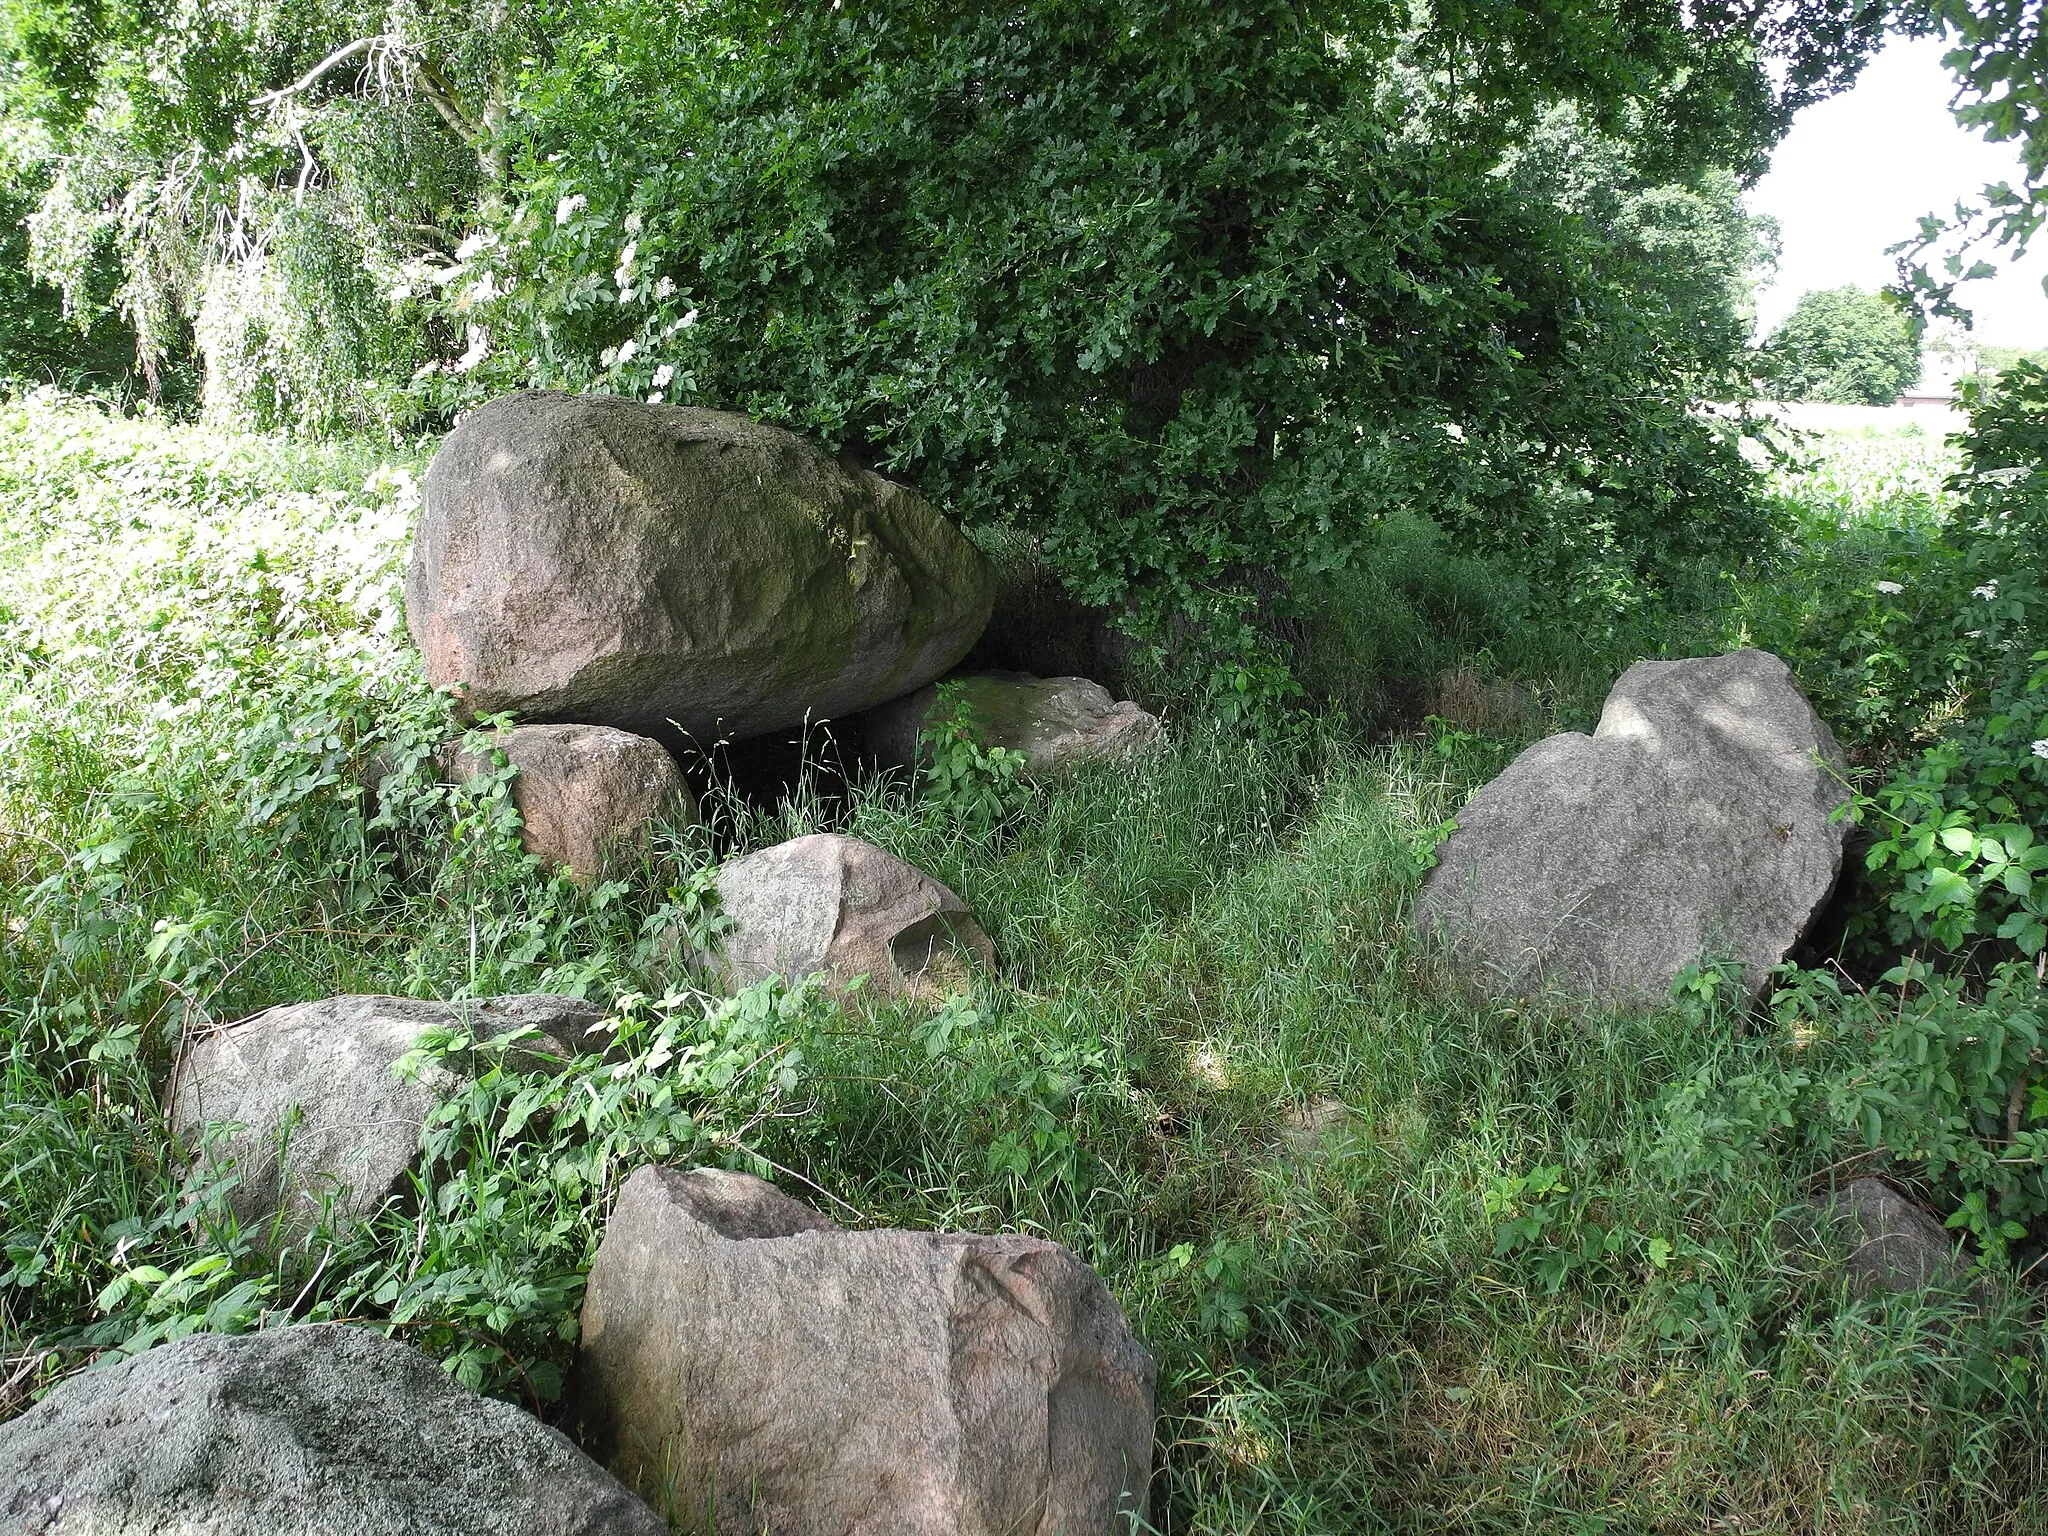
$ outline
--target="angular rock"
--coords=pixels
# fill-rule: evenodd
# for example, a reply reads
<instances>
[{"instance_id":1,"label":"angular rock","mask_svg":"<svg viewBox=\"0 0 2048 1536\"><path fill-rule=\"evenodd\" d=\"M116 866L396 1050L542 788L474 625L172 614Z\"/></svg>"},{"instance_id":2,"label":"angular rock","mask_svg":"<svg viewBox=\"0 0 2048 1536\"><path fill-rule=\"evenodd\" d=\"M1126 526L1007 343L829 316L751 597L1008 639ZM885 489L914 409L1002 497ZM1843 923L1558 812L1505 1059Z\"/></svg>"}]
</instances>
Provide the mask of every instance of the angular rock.
<instances>
[{"instance_id":1,"label":"angular rock","mask_svg":"<svg viewBox=\"0 0 2048 1536\"><path fill-rule=\"evenodd\" d=\"M1844 1224L1856 1243L1845 1265L1852 1287L1866 1294L1877 1292L1900 1293L1931 1287L1957 1288L1967 1283L1967 1268L1958 1256L1955 1235L1883 1179L1866 1177L1852 1180L1828 1198L1814 1202L1822 1211L1846 1218Z\"/></svg>"},{"instance_id":2,"label":"angular rock","mask_svg":"<svg viewBox=\"0 0 2048 1536\"><path fill-rule=\"evenodd\" d=\"M589 1278L575 1391L586 1445L662 1507L715 1512L715 1529L839 1536L1121 1536L1145 1509L1153 1428L1154 1366L1101 1281L1067 1249L1038 1238L838 1229L806 1206L743 1174L639 1169L623 1188Z\"/></svg>"},{"instance_id":3,"label":"angular rock","mask_svg":"<svg viewBox=\"0 0 2048 1536\"><path fill-rule=\"evenodd\" d=\"M181 1140L198 1152L208 1125L229 1127L207 1154L224 1173L231 1166L241 1179L228 1201L245 1225L256 1226L282 1210L287 1230L310 1229L327 1199L342 1224L375 1212L400 1186L419 1153L421 1132L444 1082L424 1076L404 1082L390 1070L430 1028L464 1024L483 1039L528 1026L541 1032L532 1049L565 1057L588 1047L586 1031L605 1016L601 1010L573 998L534 994L459 1003L354 995L278 1007L194 1037L187 1046L174 1077L170 1119Z\"/></svg>"},{"instance_id":4,"label":"angular rock","mask_svg":"<svg viewBox=\"0 0 2048 1536\"><path fill-rule=\"evenodd\" d=\"M696 803L672 757L657 741L608 727L580 725L526 725L492 733L489 742L517 772L510 793L523 822L521 840L526 850L587 880L595 880L634 860L645 849L650 824L662 819L696 820ZM448 777L459 783L494 770L496 765L483 753L469 752L457 741L442 749L442 764Z\"/></svg>"},{"instance_id":5,"label":"angular rock","mask_svg":"<svg viewBox=\"0 0 2048 1536\"><path fill-rule=\"evenodd\" d=\"M869 996L941 995L961 988L971 968L994 969L992 946L967 907L952 891L916 868L865 842L837 834L812 834L730 861L717 874L720 908L730 920L715 966L725 985L736 990L776 974L792 981L821 972L835 993L865 973Z\"/></svg>"},{"instance_id":6,"label":"angular rock","mask_svg":"<svg viewBox=\"0 0 2048 1536\"><path fill-rule=\"evenodd\" d=\"M407 620L435 684L459 686L473 711L515 710L523 720L591 722L662 737L674 726L708 745L721 734L740 739L814 718L852 714L916 688L955 665L977 639L993 602L993 577L982 555L927 501L871 472L848 468L792 433L733 414L602 397L523 392L472 410L443 443L428 472L406 589Z\"/></svg>"},{"instance_id":7,"label":"angular rock","mask_svg":"<svg viewBox=\"0 0 2048 1536\"><path fill-rule=\"evenodd\" d=\"M517 1408L468 1392L420 1352L361 1327L313 1323L236 1337L199 1333L68 1379L22 1417L0 1426L0 1531L36 1536L144 1536L144 1532L213 1536L666 1536L667 1526L654 1512L562 1435Z\"/></svg>"},{"instance_id":8,"label":"angular rock","mask_svg":"<svg viewBox=\"0 0 2048 1536\"><path fill-rule=\"evenodd\" d=\"M1549 989L1615 1003L1656 1004L1686 966L1732 960L1751 995L1761 991L1827 899L1840 869L1848 824L1831 819L1845 798L1840 750L1777 656L1744 649L1721 657L1636 663L1614 685L1594 735L1555 734L1529 748L1463 807L1416 905L1421 930L1442 940L1475 984L1498 995L1523 996Z\"/></svg>"},{"instance_id":9,"label":"angular rock","mask_svg":"<svg viewBox=\"0 0 2048 1536\"><path fill-rule=\"evenodd\" d=\"M1159 719L1132 702L1118 702L1101 686L1081 677L1034 678L1020 673L992 672L953 678L985 745L1024 753L1023 774L1042 778L1087 761L1119 757L1155 744L1162 734ZM907 766L918 759L918 733L925 729L939 706L938 685L932 685L870 711L862 721L867 749L884 763Z\"/></svg>"}]
</instances>

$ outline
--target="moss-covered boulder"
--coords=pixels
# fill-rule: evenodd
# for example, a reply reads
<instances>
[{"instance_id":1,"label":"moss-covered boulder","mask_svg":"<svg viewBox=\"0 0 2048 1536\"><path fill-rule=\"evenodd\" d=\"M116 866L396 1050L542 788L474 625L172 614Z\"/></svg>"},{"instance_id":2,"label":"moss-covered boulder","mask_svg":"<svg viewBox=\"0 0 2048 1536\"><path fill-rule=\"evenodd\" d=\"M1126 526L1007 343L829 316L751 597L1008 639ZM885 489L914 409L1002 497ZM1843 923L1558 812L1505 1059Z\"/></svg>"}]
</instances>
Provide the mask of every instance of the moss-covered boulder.
<instances>
[{"instance_id":1,"label":"moss-covered boulder","mask_svg":"<svg viewBox=\"0 0 2048 1536\"><path fill-rule=\"evenodd\" d=\"M473 712L513 710L526 720L600 724L660 737L677 728L707 742L721 735L739 739L813 719L852 714L915 689L954 666L979 637L993 601L993 577L982 555L927 501L876 474L844 465L792 433L733 414L601 397L528 391L473 410L445 440L430 469L407 582L407 619L434 683L459 687Z\"/></svg>"}]
</instances>

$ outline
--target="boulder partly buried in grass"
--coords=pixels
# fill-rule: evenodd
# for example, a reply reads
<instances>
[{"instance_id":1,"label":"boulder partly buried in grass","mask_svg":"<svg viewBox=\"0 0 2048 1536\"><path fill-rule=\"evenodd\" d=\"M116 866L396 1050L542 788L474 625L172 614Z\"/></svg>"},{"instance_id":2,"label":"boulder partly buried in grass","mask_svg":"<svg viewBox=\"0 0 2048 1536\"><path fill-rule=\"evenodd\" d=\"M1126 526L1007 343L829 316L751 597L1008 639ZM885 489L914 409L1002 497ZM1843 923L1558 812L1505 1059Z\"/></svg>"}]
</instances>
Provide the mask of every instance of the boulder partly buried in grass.
<instances>
[{"instance_id":1,"label":"boulder partly buried in grass","mask_svg":"<svg viewBox=\"0 0 2048 1536\"><path fill-rule=\"evenodd\" d=\"M1779 658L1758 650L1741 650L1720 657L1637 663L1614 685L1594 735L1564 733L1534 744L1464 806L1418 901L1418 919L1479 987L1502 996L1523 996L1551 989L1616 1004L1655 1004L1688 966L1724 963L1752 995L1761 991L1828 898L1839 873L1848 826L1838 815L1846 797L1839 749Z\"/></svg>"},{"instance_id":2,"label":"boulder partly buried in grass","mask_svg":"<svg viewBox=\"0 0 2048 1536\"><path fill-rule=\"evenodd\" d=\"M991 672L955 678L958 699L983 745L1023 753L1025 776L1042 778L1093 760L1112 759L1156 745L1162 736L1160 720L1134 703L1116 700L1100 685L1081 677L1038 678L1016 673ZM887 765L909 765L919 758L919 734L948 713L935 684L871 711L861 722L868 750Z\"/></svg>"},{"instance_id":3,"label":"boulder partly buried in grass","mask_svg":"<svg viewBox=\"0 0 2048 1536\"><path fill-rule=\"evenodd\" d=\"M458 687L474 712L516 711L523 720L592 722L660 736L674 726L705 744L860 711L916 688L955 665L979 636L993 603L994 577L984 558L936 509L905 487L841 463L789 431L726 412L528 391L470 411L442 445L428 472L406 589L407 620L434 683Z\"/></svg>"},{"instance_id":4,"label":"boulder partly buried in grass","mask_svg":"<svg viewBox=\"0 0 2048 1536\"><path fill-rule=\"evenodd\" d=\"M73 1377L18 1419L0 1426L0 1529L39 1536L121 1536L187 1532L208 1536L665 1536L667 1528L651 1509L561 1434L515 1407L468 1392L426 1355L364 1328L314 1323L236 1337L200 1333Z\"/></svg>"},{"instance_id":5,"label":"boulder partly buried in grass","mask_svg":"<svg viewBox=\"0 0 2048 1536\"><path fill-rule=\"evenodd\" d=\"M660 820L695 821L695 800L669 752L653 739L608 727L581 725L527 725L491 733L485 740L516 772L509 791L522 820L521 842L527 851L586 880L595 880L637 859L646 847L650 828ZM487 753L469 751L458 741L443 749L442 764L450 778L462 783L496 768Z\"/></svg>"},{"instance_id":6,"label":"boulder partly buried in grass","mask_svg":"<svg viewBox=\"0 0 2048 1536\"><path fill-rule=\"evenodd\" d=\"M816 1212L746 1174L639 1169L622 1190L588 1280L573 1400L583 1417L585 1444L650 1498L719 1530L911 1536L1111 1536L1138 1527L1145 1509L1153 1428L1153 1364L1100 1279L1065 1248L1042 1239L890 1230L843 1232Z\"/></svg>"},{"instance_id":7,"label":"boulder partly buried in grass","mask_svg":"<svg viewBox=\"0 0 2048 1536\"><path fill-rule=\"evenodd\" d=\"M419 1154L422 1130L446 1081L431 1075L403 1080L391 1070L433 1028L461 1028L483 1041L523 1028L535 1031L526 1048L563 1058L587 1046L587 1030L604 1017L601 1010L573 998L533 993L457 1004L385 996L351 995L276 1008L198 1035L188 1044L174 1078L170 1119L179 1137L236 1182L227 1199L245 1225L261 1225L280 1212L292 1232L310 1228L326 1208L344 1225L374 1212L399 1189Z\"/></svg>"},{"instance_id":8,"label":"boulder partly buried in grass","mask_svg":"<svg viewBox=\"0 0 2048 1536\"><path fill-rule=\"evenodd\" d=\"M838 834L812 834L733 860L718 871L717 888L721 909L731 922L712 966L733 991L775 975L792 982L822 973L830 990L841 993L856 977L866 976L868 994L880 998L941 995L964 987L973 969L994 969L994 950L970 910L951 890L922 871L870 844Z\"/></svg>"},{"instance_id":9,"label":"boulder partly buried in grass","mask_svg":"<svg viewBox=\"0 0 2048 1536\"><path fill-rule=\"evenodd\" d=\"M1968 1266L1958 1255L1956 1236L1882 1178L1865 1177L1852 1180L1814 1204L1825 1215L1837 1218L1850 1242L1845 1268L1852 1287L1862 1293L1901 1293L1930 1288L1957 1290L1968 1284Z\"/></svg>"}]
</instances>

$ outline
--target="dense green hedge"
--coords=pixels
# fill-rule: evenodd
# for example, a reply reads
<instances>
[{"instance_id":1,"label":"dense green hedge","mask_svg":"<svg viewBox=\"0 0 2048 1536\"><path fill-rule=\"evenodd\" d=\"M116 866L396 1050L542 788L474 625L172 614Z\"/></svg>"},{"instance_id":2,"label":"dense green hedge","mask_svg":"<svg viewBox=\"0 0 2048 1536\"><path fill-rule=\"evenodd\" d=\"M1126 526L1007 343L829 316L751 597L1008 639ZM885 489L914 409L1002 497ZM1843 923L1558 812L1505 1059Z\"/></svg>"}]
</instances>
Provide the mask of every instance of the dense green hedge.
<instances>
[{"instance_id":1,"label":"dense green hedge","mask_svg":"<svg viewBox=\"0 0 2048 1536\"><path fill-rule=\"evenodd\" d=\"M1242 686L1251 600L1346 563L1388 511L1415 510L1602 597L1671 561L1754 541L1764 528L1730 434L1687 409L1692 398L1734 389L1743 331L1735 315L1753 244L1731 177L1671 164L1674 139L1645 106L1614 110L1602 128L1572 106L1545 106L1533 73L1506 107L1454 87L1400 38L1333 38L1310 8L1273 2L1211 7L1037 3L953 10L913 4L759 13L738 5L664 15L604 0L566 10L553 65L528 83L518 119L517 191L476 260L499 296L475 311L499 349L483 368L448 379L451 402L522 381L712 403L785 421L914 481L968 523L1021 525L1086 597L1189 618Z\"/></svg>"}]
</instances>

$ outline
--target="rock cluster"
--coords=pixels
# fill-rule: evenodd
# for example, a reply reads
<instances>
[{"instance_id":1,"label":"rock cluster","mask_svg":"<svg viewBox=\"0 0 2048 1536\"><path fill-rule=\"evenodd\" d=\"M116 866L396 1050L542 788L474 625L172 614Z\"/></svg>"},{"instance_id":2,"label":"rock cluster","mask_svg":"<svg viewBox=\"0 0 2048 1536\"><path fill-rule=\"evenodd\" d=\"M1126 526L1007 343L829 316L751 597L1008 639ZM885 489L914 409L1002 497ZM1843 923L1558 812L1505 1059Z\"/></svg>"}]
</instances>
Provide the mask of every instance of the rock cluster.
<instances>
[{"instance_id":1,"label":"rock cluster","mask_svg":"<svg viewBox=\"0 0 2048 1536\"><path fill-rule=\"evenodd\" d=\"M513 1407L475 1397L410 1348L358 1327L309 1324L238 1338L195 1336L69 1380L0 1433L0 1529L64 1536L120 1531L305 1532L344 1536L656 1536L670 1517L817 1536L878 1532L1108 1536L1144 1513L1151 1456L1153 1365L1099 1279L1061 1246L1018 1236L845 1230L744 1175L644 1168L625 1185L591 1276L575 1383L588 1442L658 1503L652 1508L559 1433ZM528 722L442 747L438 771L461 784L508 767L526 849L584 881L611 877L640 857L655 826L693 819L696 806L664 740L747 736L816 718L893 708L909 759L935 683L969 651L991 612L994 576L978 551L917 495L771 427L729 415L598 397L520 394L469 414L431 467L407 588L408 619L435 682L455 688L473 714L513 711ZM170 1085L172 1125L259 1242L292 1241L325 1219L342 1230L405 1198L434 1106L473 1069L467 1047L406 1075L394 1070L436 1028L486 1041L516 1031L532 1060L558 1063L605 1043L599 1010L572 998L531 995L452 1003L353 995L275 1008L188 1040ZM726 987L822 974L833 989L893 998L953 992L995 957L971 911L945 885L876 847L820 834L729 861L716 881L729 931L703 963ZM1024 750L1039 773L1155 739L1158 721L1080 678L966 680L989 739Z\"/></svg>"},{"instance_id":2,"label":"rock cluster","mask_svg":"<svg viewBox=\"0 0 2048 1536\"><path fill-rule=\"evenodd\" d=\"M1761 991L1828 898L1840 870L1847 829L1841 753L1780 659L1755 649L1716 657L1637 663L1616 682L1594 734L1555 734L1529 748L1464 806L1418 901L1417 920L1481 989L1510 998L1554 990L1615 1003L1656 1004L1688 966L1721 964L1753 994Z\"/></svg>"},{"instance_id":3,"label":"rock cluster","mask_svg":"<svg viewBox=\"0 0 2048 1536\"><path fill-rule=\"evenodd\" d=\"M603 397L523 391L470 411L442 445L429 470L406 586L406 616L433 682L454 689L473 713L514 712L526 722L491 740L516 772L511 788L528 850L584 879L602 878L637 856L654 824L694 819L695 803L662 742L741 740L809 721L860 716L871 749L886 762L911 763L940 679L981 639L999 590L997 572L938 511L905 487L836 460L790 432L734 414ZM842 840L829 852L806 840L742 860L720 883L737 921L724 974L744 980L822 968L841 986L865 970L882 996L928 989L963 964L990 964L988 943L952 892L883 854ZM1123 754L1160 736L1158 719L1084 679L987 672L959 680L985 741L1024 752L1030 774ZM443 773L461 782L496 765L452 743L440 754Z\"/></svg>"},{"instance_id":4,"label":"rock cluster","mask_svg":"<svg viewBox=\"0 0 2048 1536\"><path fill-rule=\"evenodd\" d=\"M826 1536L1103 1536L1143 1526L1152 1464L1154 1364L1098 1276L1062 1245L1017 1235L846 1229L759 1179L721 1170L640 1167L621 1190L587 1281L570 1419L592 1456L521 1410L467 1393L418 1352L362 1328L320 1323L239 1337L194 1336L74 1378L0 1432L0 1517L33 1536L152 1531L658 1536L666 1515L714 1529ZM435 458L407 585L408 619L433 677L480 713L511 710L536 722L496 733L529 850L590 880L636 858L653 826L696 814L661 736L743 736L860 711L868 747L885 762L915 764L944 679L982 635L995 581L980 553L915 493L745 417L605 398L521 393L469 414ZM1726 656L1637 664L1615 683L1596 731L1541 740L1465 805L1417 904L1418 922L1476 985L1508 998L1558 989L1616 1004L1658 1003L1687 966L1722 963L1754 993L1788 954L1835 884L1845 837L1840 751L1777 657L1746 649ZM460 1055L409 1079L392 1070L434 1028L526 1033L520 1049L557 1062L595 1045L599 1010L570 997L524 996L455 1003L348 995L276 1008L188 1041L172 1082L170 1119L251 1228L358 1222L402 1194L435 1103L466 1070ZM887 999L953 993L996 957L968 905L927 873L852 837L820 833L728 861L716 876L727 932L701 964L728 988L813 975ZM955 680L984 743L1021 752L1036 777L1151 747L1160 721L1084 678L973 671ZM1866 1178L1827 1205L1863 1236L1848 1265L1857 1285L1895 1290L1960 1279L1948 1236L1888 1185ZM1438 712L1478 730L1537 729L1541 702L1511 685L1447 673ZM1289 1113L1282 1139L1297 1161L1342 1153L1355 1112L1321 1094ZM439 766L458 781L491 771L496 760L450 743Z\"/></svg>"}]
</instances>

